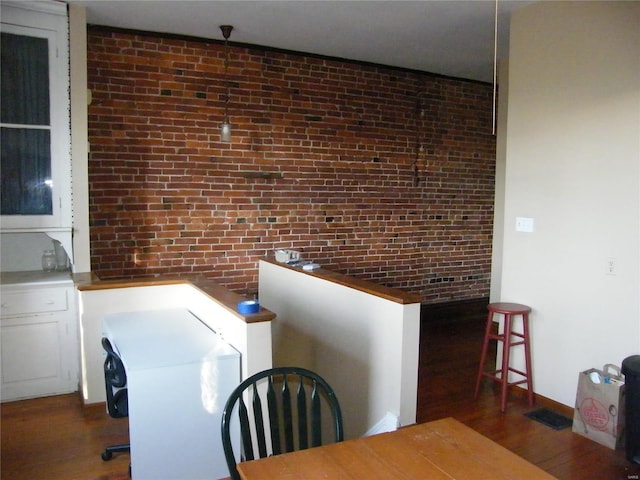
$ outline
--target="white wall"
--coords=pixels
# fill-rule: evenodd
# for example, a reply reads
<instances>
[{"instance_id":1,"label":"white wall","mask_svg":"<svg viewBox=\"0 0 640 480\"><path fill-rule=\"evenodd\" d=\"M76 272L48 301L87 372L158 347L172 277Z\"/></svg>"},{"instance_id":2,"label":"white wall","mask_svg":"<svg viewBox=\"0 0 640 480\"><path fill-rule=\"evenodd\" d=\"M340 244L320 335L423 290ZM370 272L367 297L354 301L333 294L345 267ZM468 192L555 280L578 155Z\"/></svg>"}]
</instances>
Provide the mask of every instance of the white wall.
<instances>
[{"instance_id":1,"label":"white wall","mask_svg":"<svg viewBox=\"0 0 640 480\"><path fill-rule=\"evenodd\" d=\"M496 128L496 163L494 197L494 218L492 246L492 269L490 289L491 295L497 295L498 298L490 298L490 302L499 301L500 287L502 280L502 255L494 253L503 251L504 229L504 223L497 220L504 218L505 188L506 138L508 99L508 59L500 62L498 71L499 91Z\"/></svg>"},{"instance_id":2,"label":"white wall","mask_svg":"<svg viewBox=\"0 0 640 480\"><path fill-rule=\"evenodd\" d=\"M511 25L505 179L504 226L501 285L494 287L491 297L531 305L534 391L539 394L570 406L574 403L578 371L608 363L620 364L628 355L640 353L639 284L640 177L640 2L541 2L515 11ZM515 232L516 216L534 218L534 233ZM615 275L606 274L608 258L615 258Z\"/></svg>"},{"instance_id":3,"label":"white wall","mask_svg":"<svg viewBox=\"0 0 640 480\"><path fill-rule=\"evenodd\" d=\"M296 270L260 260L259 281L261 305L278 315L273 322L273 366L295 365L311 369L326 379L336 392L345 418L345 438L355 438L367 433L377 433L391 423L388 419L397 419L402 426L416 422L420 309L420 303L403 304Z\"/></svg>"}]
</instances>

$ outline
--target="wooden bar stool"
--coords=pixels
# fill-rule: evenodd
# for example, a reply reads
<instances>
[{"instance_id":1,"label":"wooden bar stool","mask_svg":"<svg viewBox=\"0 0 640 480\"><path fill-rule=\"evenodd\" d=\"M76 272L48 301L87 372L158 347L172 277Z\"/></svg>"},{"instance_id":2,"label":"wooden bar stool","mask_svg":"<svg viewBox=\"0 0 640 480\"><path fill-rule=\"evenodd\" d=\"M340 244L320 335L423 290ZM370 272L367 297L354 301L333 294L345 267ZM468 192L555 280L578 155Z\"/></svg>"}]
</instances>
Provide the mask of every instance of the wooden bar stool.
<instances>
[{"instance_id":1,"label":"wooden bar stool","mask_svg":"<svg viewBox=\"0 0 640 480\"><path fill-rule=\"evenodd\" d=\"M527 384L529 406L533 405L534 400L531 375L532 375L529 330L528 321L531 308L525 305L514 303L499 302L488 304L488 314L475 391L475 398L478 397L482 377L487 377L501 383L501 411L505 412L508 387L512 385ZM501 369L490 371L485 371L485 365L488 347L491 339L503 343ZM511 347L524 345L525 363L525 371L518 370L509 366ZM495 314L504 314L504 326L503 333L493 333L493 318ZM513 325L512 317L522 315L523 332L512 332ZM509 371L524 377L520 380L509 383ZM521 340L514 341L513 337L517 337Z\"/></svg>"}]
</instances>

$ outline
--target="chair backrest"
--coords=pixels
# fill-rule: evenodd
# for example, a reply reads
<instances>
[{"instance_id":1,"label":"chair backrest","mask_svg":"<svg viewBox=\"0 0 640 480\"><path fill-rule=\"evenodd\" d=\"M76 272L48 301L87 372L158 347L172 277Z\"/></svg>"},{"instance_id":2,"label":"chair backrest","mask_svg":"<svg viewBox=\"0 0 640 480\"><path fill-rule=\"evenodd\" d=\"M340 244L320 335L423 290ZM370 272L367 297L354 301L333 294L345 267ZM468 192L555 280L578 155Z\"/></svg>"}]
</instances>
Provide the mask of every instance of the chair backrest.
<instances>
[{"instance_id":1,"label":"chair backrest","mask_svg":"<svg viewBox=\"0 0 640 480\"><path fill-rule=\"evenodd\" d=\"M114 350L109 340L105 336L102 339L102 345L106 353L104 364L105 387L106 391L108 412L111 417L119 418L128 416L128 395L126 387L127 381L125 368L120 357Z\"/></svg>"},{"instance_id":2,"label":"chair backrest","mask_svg":"<svg viewBox=\"0 0 640 480\"><path fill-rule=\"evenodd\" d=\"M295 367L280 367L263 371L253 375L241 383L231 394L222 413L222 438L226 461L233 480L240 478L235 465L240 461L256 459L256 449L258 458L323 445L322 435L323 427L333 434L331 440L325 443L341 442L344 436L341 410L335 392L324 379L315 373L306 369ZM239 452L235 452L231 433L233 421L239 423L240 439ZM323 423L322 411L327 412Z\"/></svg>"}]
</instances>

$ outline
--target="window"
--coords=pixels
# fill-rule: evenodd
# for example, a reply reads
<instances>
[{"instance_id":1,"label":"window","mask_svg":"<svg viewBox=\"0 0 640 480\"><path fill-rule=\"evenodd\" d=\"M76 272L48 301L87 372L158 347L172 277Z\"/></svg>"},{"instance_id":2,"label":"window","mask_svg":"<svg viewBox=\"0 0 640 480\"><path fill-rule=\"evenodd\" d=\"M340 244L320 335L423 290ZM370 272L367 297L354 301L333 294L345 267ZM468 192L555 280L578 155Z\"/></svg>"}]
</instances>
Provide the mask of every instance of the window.
<instances>
[{"instance_id":1,"label":"window","mask_svg":"<svg viewBox=\"0 0 640 480\"><path fill-rule=\"evenodd\" d=\"M1 39L0 121L2 125L0 141L1 147L1 196L0 211L2 215L17 215L52 214L52 197L49 83L49 47L47 38L39 38L2 32Z\"/></svg>"}]
</instances>

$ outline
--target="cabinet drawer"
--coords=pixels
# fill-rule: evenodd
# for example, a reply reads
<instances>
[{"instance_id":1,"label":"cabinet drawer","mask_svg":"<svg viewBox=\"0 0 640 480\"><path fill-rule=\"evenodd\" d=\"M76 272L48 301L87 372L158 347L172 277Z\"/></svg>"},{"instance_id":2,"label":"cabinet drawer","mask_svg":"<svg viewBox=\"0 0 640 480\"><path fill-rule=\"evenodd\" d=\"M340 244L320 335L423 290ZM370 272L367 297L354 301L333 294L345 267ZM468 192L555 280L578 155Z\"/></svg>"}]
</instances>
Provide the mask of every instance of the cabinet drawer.
<instances>
[{"instance_id":1,"label":"cabinet drawer","mask_svg":"<svg viewBox=\"0 0 640 480\"><path fill-rule=\"evenodd\" d=\"M31 289L27 291L3 293L1 299L1 308L0 312L3 317L5 316L46 312L63 311L68 310L68 300L67 289Z\"/></svg>"}]
</instances>

